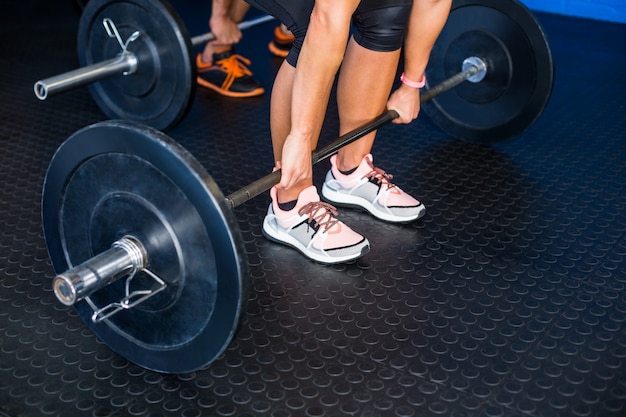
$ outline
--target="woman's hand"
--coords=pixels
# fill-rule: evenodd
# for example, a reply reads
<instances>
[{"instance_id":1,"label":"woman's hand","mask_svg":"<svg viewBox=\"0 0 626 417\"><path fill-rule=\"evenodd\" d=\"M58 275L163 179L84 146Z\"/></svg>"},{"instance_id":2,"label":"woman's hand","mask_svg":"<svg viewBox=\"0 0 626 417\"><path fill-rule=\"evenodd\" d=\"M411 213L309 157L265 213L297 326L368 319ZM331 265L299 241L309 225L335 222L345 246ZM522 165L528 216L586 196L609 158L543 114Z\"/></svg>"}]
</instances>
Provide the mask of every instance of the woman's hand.
<instances>
[{"instance_id":1,"label":"woman's hand","mask_svg":"<svg viewBox=\"0 0 626 417\"><path fill-rule=\"evenodd\" d=\"M387 109L396 111L400 116L392 121L393 123L400 124L408 124L417 118L420 110L420 93L419 89L407 86L403 84L392 93L387 103Z\"/></svg>"},{"instance_id":2,"label":"woman's hand","mask_svg":"<svg viewBox=\"0 0 626 417\"><path fill-rule=\"evenodd\" d=\"M209 23L211 31L215 37L215 45L230 45L238 43L242 39L242 34L236 23L229 17L225 16L211 16Z\"/></svg>"},{"instance_id":3,"label":"woman's hand","mask_svg":"<svg viewBox=\"0 0 626 417\"><path fill-rule=\"evenodd\" d=\"M279 187L284 190L288 190L295 185L304 183L309 184L312 180L312 162L311 147L310 143L306 140L293 134L289 134L284 144L282 151L282 160L276 163L282 169Z\"/></svg>"}]
</instances>

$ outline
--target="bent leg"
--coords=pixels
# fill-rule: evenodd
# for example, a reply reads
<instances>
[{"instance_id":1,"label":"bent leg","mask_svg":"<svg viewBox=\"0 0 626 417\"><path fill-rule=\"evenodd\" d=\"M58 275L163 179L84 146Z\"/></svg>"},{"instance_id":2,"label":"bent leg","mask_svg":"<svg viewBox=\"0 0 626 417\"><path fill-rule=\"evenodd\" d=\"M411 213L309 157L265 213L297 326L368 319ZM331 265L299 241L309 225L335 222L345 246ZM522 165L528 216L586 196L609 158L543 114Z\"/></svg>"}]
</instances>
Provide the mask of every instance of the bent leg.
<instances>
[{"instance_id":1,"label":"bent leg","mask_svg":"<svg viewBox=\"0 0 626 417\"><path fill-rule=\"evenodd\" d=\"M339 75L337 91L337 99L340 123L340 134L342 135L368 122L385 111L385 107L391 91L398 66L400 54L400 50L389 52L380 52L369 50L358 44L351 38ZM338 153L338 168L343 171L347 171L359 165L366 154L370 153L377 132L372 132L359 140L342 148Z\"/></svg>"},{"instance_id":2,"label":"bent leg","mask_svg":"<svg viewBox=\"0 0 626 417\"><path fill-rule=\"evenodd\" d=\"M239 23L243 20L246 14L250 8L250 4L243 0L233 0L230 7L229 14L233 21Z\"/></svg>"},{"instance_id":3,"label":"bent leg","mask_svg":"<svg viewBox=\"0 0 626 417\"><path fill-rule=\"evenodd\" d=\"M282 158L282 152L287 137L291 130L291 125L292 95L295 72L295 68L286 61L284 61L281 66L276 77L272 91L270 110L270 126L275 163L279 168ZM278 202L281 203L296 200L301 191L312 185L312 177L306 181L297 184L287 190L278 189Z\"/></svg>"},{"instance_id":4,"label":"bent leg","mask_svg":"<svg viewBox=\"0 0 626 417\"><path fill-rule=\"evenodd\" d=\"M291 121L290 117L291 113L292 92L295 73L295 68L284 60L276 76L272 90L270 108L270 126L275 163L279 163L282 158L282 150L287 136L291 129Z\"/></svg>"}]
</instances>

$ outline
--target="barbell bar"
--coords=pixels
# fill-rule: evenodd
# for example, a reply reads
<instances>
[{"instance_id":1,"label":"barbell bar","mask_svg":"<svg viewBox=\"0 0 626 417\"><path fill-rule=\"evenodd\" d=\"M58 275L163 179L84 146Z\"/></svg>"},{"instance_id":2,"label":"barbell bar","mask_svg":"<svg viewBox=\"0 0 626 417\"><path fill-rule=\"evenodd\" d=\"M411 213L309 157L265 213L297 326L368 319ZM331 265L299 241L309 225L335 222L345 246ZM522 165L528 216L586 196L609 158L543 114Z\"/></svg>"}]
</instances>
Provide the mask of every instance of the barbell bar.
<instances>
[{"instance_id":1,"label":"barbell bar","mask_svg":"<svg viewBox=\"0 0 626 417\"><path fill-rule=\"evenodd\" d=\"M82 66L74 70L36 81L33 88L36 97L42 101L52 96L87 85L106 80L103 86L89 88L96 102L108 116L146 123L158 129L165 129L177 123L185 114L192 100L195 89L195 62L191 47L198 47L216 37L210 32L190 38L181 19L170 4L164 0L93 0L88 3L81 15L78 39L78 55ZM238 27L243 30L274 20L274 16L264 15L239 23ZM161 109L164 103L169 105Z\"/></svg>"},{"instance_id":2,"label":"barbell bar","mask_svg":"<svg viewBox=\"0 0 626 417\"><path fill-rule=\"evenodd\" d=\"M241 22L236 26L242 31L253 27L270 21L275 20L275 17L268 15L264 15L259 17ZM203 45L205 43L215 39L215 35L210 32L192 37L191 41L193 46L195 47Z\"/></svg>"},{"instance_id":3,"label":"barbell bar","mask_svg":"<svg viewBox=\"0 0 626 417\"><path fill-rule=\"evenodd\" d=\"M37 98L45 101L48 97L114 76L134 74L140 64L137 56L128 50L128 45L140 36L142 32L136 31L125 42L121 39L114 23L106 17L103 21L103 25L109 37L116 39L121 47L121 51L116 57L94 64L51 77L37 81L34 85L34 91ZM275 19L272 15L266 15L239 23L237 28L244 30ZM209 32L191 38L192 46L196 47L215 39L215 35Z\"/></svg>"}]
</instances>

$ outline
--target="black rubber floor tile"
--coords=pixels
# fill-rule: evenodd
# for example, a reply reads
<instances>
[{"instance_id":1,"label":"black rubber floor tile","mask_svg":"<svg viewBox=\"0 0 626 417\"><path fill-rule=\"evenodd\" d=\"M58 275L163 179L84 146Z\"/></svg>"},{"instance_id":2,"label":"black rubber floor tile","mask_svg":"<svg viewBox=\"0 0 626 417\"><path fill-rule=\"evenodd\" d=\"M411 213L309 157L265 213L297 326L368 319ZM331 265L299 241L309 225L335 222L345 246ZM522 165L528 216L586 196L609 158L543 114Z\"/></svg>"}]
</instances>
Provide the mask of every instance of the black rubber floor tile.
<instances>
[{"instance_id":1,"label":"black rubber floor tile","mask_svg":"<svg viewBox=\"0 0 626 417\"><path fill-rule=\"evenodd\" d=\"M443 385L423 380L419 376L386 367L379 363L366 360L336 347L325 337L304 332L292 332L288 322L276 322L276 318L267 316L247 319L247 330L242 330L224 358L212 366L206 377L201 376L197 378L208 391L202 398L215 397L207 402L213 404L211 410L218 415L234 412L239 415L249 412L253 415L273 412L277 415L322 415L326 416L355 415L371 416L380 415L392 415L411 416L426 412L435 415L467 415L450 413L468 399L461 393L446 389ZM220 397L230 397L238 411L220 407ZM239 356L231 357L230 352L238 352Z\"/></svg>"},{"instance_id":2,"label":"black rubber floor tile","mask_svg":"<svg viewBox=\"0 0 626 417\"><path fill-rule=\"evenodd\" d=\"M344 416L460 416L483 417L622 416L626 407L626 300L624 296L626 269L626 128L623 110L625 60L619 39L626 37L626 26L539 13L554 54L556 76L553 95L543 115L520 137L488 147L447 137L422 114L411 126L383 126L373 151L376 164L394 176L394 181L426 204L426 217L407 225L392 225L374 220L362 211L341 209L341 219L369 238L372 250L360 260L328 267L307 260L293 250L264 239L260 228L270 200L266 193L234 209L250 269L249 300L235 338L221 357L204 369L184 375L162 375L133 365L98 340L74 310L58 304L51 290L52 270L41 228L41 191L47 166L58 146L77 129L105 119L85 87L40 102L31 91L36 80L77 67L75 35L79 18L73 3L8 1L0 33L11 42L0 42L0 165L0 416ZM274 164L269 137L269 92L280 61L269 57L266 46L274 26L269 24L246 31L237 52L252 59L252 70L268 91L264 96L245 100L229 99L199 88L185 120L165 132L189 150L207 170L226 195L270 172ZM176 2L192 34L205 33L209 5L195 1ZM331 103L319 144L326 144L337 136L336 107ZM320 186L329 164L325 160L314 168L314 181Z\"/></svg>"},{"instance_id":3,"label":"black rubber floor tile","mask_svg":"<svg viewBox=\"0 0 626 417\"><path fill-rule=\"evenodd\" d=\"M527 413L544 416L551 415L615 415L623 412L623 400L626 394L625 379L622 371L623 361L626 355L626 336L622 329L625 305L623 296L610 292L610 298L594 297L580 290L521 365L501 386L501 390L495 397L500 404ZM602 354L610 350L610 355Z\"/></svg>"}]
</instances>

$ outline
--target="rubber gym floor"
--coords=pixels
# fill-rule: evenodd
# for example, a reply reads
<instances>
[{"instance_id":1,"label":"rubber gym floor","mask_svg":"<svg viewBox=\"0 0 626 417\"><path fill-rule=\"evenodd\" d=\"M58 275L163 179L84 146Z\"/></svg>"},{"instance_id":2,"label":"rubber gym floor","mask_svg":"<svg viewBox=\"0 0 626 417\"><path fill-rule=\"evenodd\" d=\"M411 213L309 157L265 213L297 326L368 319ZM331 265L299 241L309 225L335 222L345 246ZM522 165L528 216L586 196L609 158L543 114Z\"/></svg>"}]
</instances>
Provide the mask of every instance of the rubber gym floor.
<instances>
[{"instance_id":1,"label":"rubber gym floor","mask_svg":"<svg viewBox=\"0 0 626 417\"><path fill-rule=\"evenodd\" d=\"M5 416L501 416L623 416L626 412L626 80L625 25L536 13L547 34L555 62L555 84L550 102L538 122L516 139L488 146L454 139L437 129L424 114L411 126L383 126L374 148L377 164L394 175L397 183L427 204L427 216L408 225L387 225L355 210L342 209L341 219L369 237L373 250L359 261L328 267L305 260L290 249L265 240L260 227L269 199L266 193L234 209L250 266L249 301L238 331L225 353L207 368L183 375L163 375L131 364L95 337L73 308L61 306L51 291L53 274L41 228L41 190L47 165L58 146L77 129L106 119L84 87L41 102L31 92L34 81L77 67L76 34L79 15L72 1L11 1L3 3L0 50L1 239L0 251L0 415ZM229 99L200 88L184 121L165 132L197 157L226 195L268 173L272 165L269 131L269 93L254 99ZM274 25L266 24L247 31L237 51L252 60L252 70L269 92L280 61L266 51ZM192 34L205 33L208 8L201 2L174 2ZM334 139L338 124L331 107L320 142ZM316 183L320 185L327 166L323 162L315 168Z\"/></svg>"}]
</instances>

